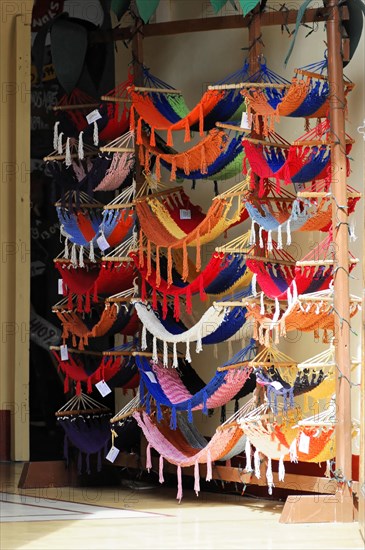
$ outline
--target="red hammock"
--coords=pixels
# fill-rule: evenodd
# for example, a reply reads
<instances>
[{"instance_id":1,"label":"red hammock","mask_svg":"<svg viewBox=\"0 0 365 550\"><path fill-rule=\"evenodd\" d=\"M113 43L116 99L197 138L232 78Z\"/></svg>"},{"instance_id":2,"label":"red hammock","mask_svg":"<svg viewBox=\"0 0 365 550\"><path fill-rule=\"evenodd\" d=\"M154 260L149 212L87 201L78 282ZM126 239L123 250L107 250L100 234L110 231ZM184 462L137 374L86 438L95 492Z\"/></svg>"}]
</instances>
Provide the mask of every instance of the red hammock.
<instances>
[{"instance_id":1,"label":"red hammock","mask_svg":"<svg viewBox=\"0 0 365 550\"><path fill-rule=\"evenodd\" d=\"M187 285L182 287L167 283L153 267L151 267L151 272L148 276L147 261L140 265L139 255L134 252L130 254L142 276L141 295L141 299L145 301L146 295L146 280L153 290L152 297L152 307L157 310L157 290L163 294L163 316L166 317L167 311L167 296L174 296L174 315L175 319L179 319L180 315L180 296L186 297L186 313L192 314L192 295L199 292L201 300L206 300L207 296L204 289L214 280L224 267L224 253L215 253L211 258L209 262L202 272L191 282Z\"/></svg>"},{"instance_id":2,"label":"red hammock","mask_svg":"<svg viewBox=\"0 0 365 550\"><path fill-rule=\"evenodd\" d=\"M187 142L191 140L190 129L192 125L199 124L199 132L202 137L204 134L204 119L207 114L213 110L213 109L225 95L225 91L209 90L204 93L199 103L192 109L188 115L174 123L172 123L161 114L155 106L148 93L136 91L135 87L131 86L128 90L129 95L132 100L132 104L130 112L130 129L134 131L136 127L135 118L135 110L139 116L137 124L137 144L142 144L142 122L145 121L151 128L151 133L150 142L151 146L155 146L155 130L167 130L167 146L173 146L172 131L185 130L185 134L184 141Z\"/></svg>"},{"instance_id":3,"label":"red hammock","mask_svg":"<svg viewBox=\"0 0 365 550\"><path fill-rule=\"evenodd\" d=\"M311 293L328 289L332 281L335 265L333 264L328 264L328 260L334 260L332 247L333 241L331 233L303 258L300 262L311 262L316 261L316 265L296 265L295 259L287 253L281 250L273 250L272 258L250 259L249 253L246 258L246 266L256 275L257 281L264 294L270 298L287 299L290 301L292 297L301 294ZM350 263L349 268L350 273L355 266L355 263ZM293 265L287 265L281 261L283 261Z\"/></svg>"},{"instance_id":4,"label":"red hammock","mask_svg":"<svg viewBox=\"0 0 365 550\"><path fill-rule=\"evenodd\" d=\"M63 280L63 295L68 298L68 308L72 310L73 304L73 294L77 295L77 312L90 312L91 306L91 295L94 302L98 302L98 295L112 295L124 291L133 286L133 281L136 275L136 271L132 262L124 263L109 261L105 261L100 264L87 264L87 268L74 267L71 263L60 262L56 260L55 265L59 272Z\"/></svg>"},{"instance_id":5,"label":"red hammock","mask_svg":"<svg viewBox=\"0 0 365 550\"><path fill-rule=\"evenodd\" d=\"M108 121L102 130L100 130L99 135L100 140L105 142L113 140L120 136L128 130L129 124L129 107L127 101L113 101L113 99L119 100L123 100L127 99L127 89L133 82L133 73L129 71L127 80L122 83L102 97L103 102L106 104L106 114Z\"/></svg>"},{"instance_id":6,"label":"red hammock","mask_svg":"<svg viewBox=\"0 0 365 550\"><path fill-rule=\"evenodd\" d=\"M135 222L134 209L129 208L125 209L119 210L119 214L117 222L110 233L108 233L107 240L108 244L113 248L121 244L128 234Z\"/></svg>"},{"instance_id":7,"label":"red hammock","mask_svg":"<svg viewBox=\"0 0 365 550\"><path fill-rule=\"evenodd\" d=\"M115 376L120 369L125 358L120 356L114 358L111 357L106 361L102 359L99 366L93 373L89 375L86 373L82 363L73 358L73 354L69 352L68 356L68 360L64 361L56 351L52 349L52 353L57 361L58 367L58 371L62 371L65 376L64 383L64 393L69 392L69 381L70 379L76 382L76 394L80 395L82 390L81 385L82 382L87 384L87 393L92 393L92 386L103 380L106 382Z\"/></svg>"},{"instance_id":8,"label":"red hammock","mask_svg":"<svg viewBox=\"0 0 365 550\"><path fill-rule=\"evenodd\" d=\"M84 131L88 124L86 119L86 115L91 111L90 107L83 108L82 105L93 105L99 103L95 99L84 92L78 88L76 88L69 94L63 95L57 105L63 107L71 106L75 106L80 105L80 108L76 109L64 109L58 112L65 113L79 132Z\"/></svg>"}]
</instances>

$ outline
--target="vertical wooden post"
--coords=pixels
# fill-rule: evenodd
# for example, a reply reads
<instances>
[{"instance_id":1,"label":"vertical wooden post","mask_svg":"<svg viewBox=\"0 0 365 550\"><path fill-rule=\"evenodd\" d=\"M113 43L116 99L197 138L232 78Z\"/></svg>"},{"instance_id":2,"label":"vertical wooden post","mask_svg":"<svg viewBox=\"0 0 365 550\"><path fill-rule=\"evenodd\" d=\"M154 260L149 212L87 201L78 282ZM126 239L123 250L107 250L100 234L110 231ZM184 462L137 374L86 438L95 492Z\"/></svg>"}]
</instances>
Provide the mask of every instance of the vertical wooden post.
<instances>
[{"instance_id":1,"label":"vertical wooden post","mask_svg":"<svg viewBox=\"0 0 365 550\"><path fill-rule=\"evenodd\" d=\"M351 394L350 380L351 376L350 333L349 263L346 170L345 98L344 94L341 26L339 0L329 0L327 4L329 11L329 17L326 24L328 49L328 74L330 89L331 167L332 171L331 188L333 199L333 239L336 270L334 276L335 339L335 358L338 369L338 375L336 379L336 403L337 407L335 436L336 440L336 468L345 480L352 480ZM351 492L345 482L343 486L343 492L338 494L339 500L342 510L340 521L353 521L353 508Z\"/></svg>"},{"instance_id":2,"label":"vertical wooden post","mask_svg":"<svg viewBox=\"0 0 365 550\"><path fill-rule=\"evenodd\" d=\"M135 24L132 30L133 35L132 42L134 84L137 86L143 86L144 82L143 75L143 22L136 14ZM139 146L135 144L135 156L136 154L135 164L136 182L138 191L144 180L141 165L139 161Z\"/></svg>"}]
</instances>

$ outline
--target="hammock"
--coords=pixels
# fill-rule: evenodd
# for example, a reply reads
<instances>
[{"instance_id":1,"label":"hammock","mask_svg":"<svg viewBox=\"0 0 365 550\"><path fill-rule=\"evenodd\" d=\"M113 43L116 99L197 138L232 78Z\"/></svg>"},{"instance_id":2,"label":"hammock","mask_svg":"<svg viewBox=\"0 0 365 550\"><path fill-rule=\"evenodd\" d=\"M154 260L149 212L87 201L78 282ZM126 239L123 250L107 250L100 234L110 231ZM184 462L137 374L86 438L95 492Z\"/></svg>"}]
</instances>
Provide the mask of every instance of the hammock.
<instances>
[{"instance_id":1,"label":"hammock","mask_svg":"<svg viewBox=\"0 0 365 550\"><path fill-rule=\"evenodd\" d=\"M245 194L245 181L213 199L212 204L202 221L187 233L181 229L181 225L176 223L176 218L172 219L171 212L161 200L162 195L148 197L144 200L138 199L136 203L136 211L141 225L140 236L139 261L143 268L143 238L147 238L147 276L151 274L151 242L156 246L156 261L158 261L160 247L167 248L168 267L168 284L172 284L172 249L183 248L183 264L182 277L185 282L188 276L188 263L187 246L196 246L196 271L199 272L201 268L201 245L211 241L238 223L242 222L246 216L246 212L240 197ZM233 205L235 195L238 199L235 211L228 217ZM157 262L156 269L158 278L159 267ZM174 207L175 212L181 210Z\"/></svg>"},{"instance_id":2,"label":"hammock","mask_svg":"<svg viewBox=\"0 0 365 550\"><path fill-rule=\"evenodd\" d=\"M167 369L159 363L150 362L144 357L137 356L137 364L141 374L140 396L144 396L142 404L147 403L146 412L150 413L150 396L154 399L157 409L157 420L162 419L161 405L171 408L171 420L170 427L176 430L176 411L188 411L188 421L193 422L192 410L202 410L203 414L208 414L208 409L214 409L225 404L235 396L245 383L251 373L251 368L242 367L232 368L221 371L217 370L214 377L202 388L193 395L187 390L180 377L176 368ZM223 367L231 367L250 359L254 352L256 344L252 339L248 346L234 355ZM148 391L145 396L145 389Z\"/></svg>"},{"instance_id":3,"label":"hammock","mask_svg":"<svg viewBox=\"0 0 365 550\"><path fill-rule=\"evenodd\" d=\"M128 130L129 122L129 106L127 98L127 89L133 82L133 74L129 72L126 80L106 94L101 98L103 102L99 108L99 112L102 118L97 121L99 132L99 137L100 141L104 142L115 139Z\"/></svg>"},{"instance_id":4,"label":"hammock","mask_svg":"<svg viewBox=\"0 0 365 550\"><path fill-rule=\"evenodd\" d=\"M96 304L98 300L98 296L107 296L118 293L131 288L136 275L134 267L129 263L106 261L96 264L89 264L85 267L76 267L69 263L55 259L55 265L63 281L63 294L68 300L67 304L69 309L73 309L75 297L77 311L89 313L91 309L91 297Z\"/></svg>"},{"instance_id":5,"label":"hammock","mask_svg":"<svg viewBox=\"0 0 365 550\"><path fill-rule=\"evenodd\" d=\"M78 472L81 473L82 469L83 455L85 455L86 473L90 475L90 456L97 453L97 470L100 471L102 467L102 459L105 455L107 451L107 446L110 439L110 435L109 420L111 416L109 409L104 406L85 394L82 393L74 397L55 413L59 424L65 432L64 445L64 456L68 465L69 457L69 443L78 449Z\"/></svg>"},{"instance_id":6,"label":"hammock","mask_svg":"<svg viewBox=\"0 0 365 550\"><path fill-rule=\"evenodd\" d=\"M327 237L308 253L301 261L297 262L286 252L274 250L271 257L255 257L251 259L248 253L246 260L247 267L254 275L252 284L254 288L257 282L266 296L276 299L276 312L278 308L277 300L288 299L289 306L297 295L311 293L329 288L332 281L335 268L335 261L332 232ZM349 272L355 267L356 261L350 253Z\"/></svg>"},{"instance_id":7,"label":"hammock","mask_svg":"<svg viewBox=\"0 0 365 550\"><path fill-rule=\"evenodd\" d=\"M132 185L124 189L121 193L105 206L102 214L103 219L100 225L100 236L106 241L103 246L115 247L121 244L135 224L134 202L132 202L136 194L136 184L134 180Z\"/></svg>"},{"instance_id":8,"label":"hammock","mask_svg":"<svg viewBox=\"0 0 365 550\"><path fill-rule=\"evenodd\" d=\"M249 195L246 200L246 209L252 221L251 232L253 239L250 244L255 244L255 224L259 225L260 229L269 232L268 241L268 250L272 249L272 231L277 231L277 247L282 249L282 232L287 232L287 245L291 245L291 232L296 230L303 231L319 231L328 232L332 224L332 198L330 193L322 190L327 187L326 182L322 181L315 182L310 191L301 191L298 197L282 189L279 196L274 192L272 182L269 180L264 189L270 192L264 197L257 197ZM351 187L347 185L348 197L348 215L352 214L357 202L360 198L359 194Z\"/></svg>"},{"instance_id":9,"label":"hammock","mask_svg":"<svg viewBox=\"0 0 365 550\"><path fill-rule=\"evenodd\" d=\"M137 143L141 143L142 124L144 120L151 128L150 145L155 146L155 130L167 130L167 146L173 146L172 131L185 130L184 142L188 142L191 138L191 131L198 131L202 137L204 132L213 128L217 121L223 122L235 117L243 107L243 98L234 87L230 90L209 89L205 92L197 105L190 112L185 104L180 93L167 84L152 76L147 69L143 69L145 80L150 87L139 88L134 86L129 87L128 91L132 101L130 117L132 131L137 126ZM243 68L218 83L222 88L230 82L237 82L247 79L249 66L246 62ZM137 125L135 121L135 110L139 115Z\"/></svg>"},{"instance_id":10,"label":"hammock","mask_svg":"<svg viewBox=\"0 0 365 550\"><path fill-rule=\"evenodd\" d=\"M208 136L204 138L196 145L180 154L167 146L164 141L156 135L156 146L152 147L149 144L148 137L143 133L143 145L140 145L140 158L141 164L145 166L146 173L150 173L150 167L151 157L155 157L156 161L155 166L156 176L159 180L161 176L161 165L170 171L170 181L174 181L178 178L195 180L200 179L206 179L223 180L238 174L242 172L242 166L244 158L242 139L239 133L228 142L228 135L221 133L217 130L211 130Z\"/></svg>"},{"instance_id":11,"label":"hammock","mask_svg":"<svg viewBox=\"0 0 365 550\"><path fill-rule=\"evenodd\" d=\"M315 338L319 339L319 329L324 329L323 342L328 344L329 340L328 330L333 331L334 329L333 291L330 286L330 289L304 295L299 295L291 304L284 314L280 318L280 310L278 316L275 306L263 307L263 302L259 308L257 303L244 302L247 309L247 319L252 319L254 323L254 331L253 338L267 347L270 345L270 337L274 333L274 342L278 344L280 336L285 336L287 332L294 330L298 330L306 332L314 331ZM351 296L350 299L350 317L353 317L359 309L359 298Z\"/></svg>"},{"instance_id":12,"label":"hammock","mask_svg":"<svg viewBox=\"0 0 365 550\"><path fill-rule=\"evenodd\" d=\"M86 129L88 125L86 117L94 107L95 109L98 105L98 101L78 88L74 88L70 94L63 95L59 101L55 109L58 117L61 120L56 121L54 127L54 143L58 140L60 129L65 135L76 137L76 134Z\"/></svg>"},{"instance_id":13,"label":"hammock","mask_svg":"<svg viewBox=\"0 0 365 550\"><path fill-rule=\"evenodd\" d=\"M237 442L242 437L242 432L238 424L232 425L222 426L215 433L209 442L203 449L199 450L190 447L180 430L170 430L168 426L162 420L158 425L144 412L135 412L134 417L141 428L148 442L147 452L146 467L148 470L152 467L151 454L151 446L160 454L159 480L162 484L163 480L163 461L164 459L173 464L177 464L178 487L177 498L180 502L182 498L182 479L181 468L184 467L194 466L194 490L198 494L200 490L199 468L199 464L203 463L207 463L207 480L210 481L212 477L212 462L219 460L232 449Z\"/></svg>"},{"instance_id":14,"label":"hammock","mask_svg":"<svg viewBox=\"0 0 365 550\"><path fill-rule=\"evenodd\" d=\"M223 130L211 129L207 136L203 137L200 142L184 152L178 153L174 151L167 153L158 145L151 145L148 137L144 132L141 136L139 148L139 159L141 164L144 168L146 175L150 173L151 156L156 157L155 168L156 179L161 180L161 163L170 170L170 181L175 181L179 174L183 173L183 177L189 177L191 173L192 179L196 179L200 173L206 178L209 173L209 167L215 163L220 169L220 162L223 158L223 168L225 159L234 160L235 150L242 151L242 147L237 146L234 149L235 141L230 148L227 134Z\"/></svg>"},{"instance_id":15,"label":"hammock","mask_svg":"<svg viewBox=\"0 0 365 550\"><path fill-rule=\"evenodd\" d=\"M111 356L106 356L100 359L101 354L97 352L77 353L68 350L68 360L62 360L57 350L51 349L52 353L57 361L58 371L65 375L64 382L64 393L70 392L70 379L75 383L76 395L80 395L83 382L86 386L88 395L92 392L92 386L103 380L111 387L123 387L127 386L130 390L132 380L135 379L132 385L135 389L139 383L139 379L138 370L133 357ZM108 354L121 349L130 349L132 344L129 343L112 350L108 350Z\"/></svg>"},{"instance_id":16,"label":"hammock","mask_svg":"<svg viewBox=\"0 0 365 550\"><path fill-rule=\"evenodd\" d=\"M121 307L116 303L106 302L104 310L102 312L101 316L97 315L95 321L95 314L86 325L87 319L81 319L77 311L64 309L59 304L53 309L62 324L63 329L62 334L63 343L65 344L68 338L72 337L72 347L77 347L77 342L76 338L79 338L78 350L83 350L88 344L90 338L95 338L105 336L111 336L119 333L133 336L138 329L137 319L133 305Z\"/></svg>"},{"instance_id":17,"label":"hammock","mask_svg":"<svg viewBox=\"0 0 365 550\"><path fill-rule=\"evenodd\" d=\"M60 225L60 234L65 237L65 252L64 256L67 260L70 256L68 246L68 242L72 243L71 254L72 260L76 255L76 245L80 246L79 253L79 262L81 267L83 267L83 258L84 248L89 248L89 259L95 262L94 248L95 247L101 221L101 214L102 206L99 202L83 193L80 193L79 199L79 203L76 202L76 193L71 194L73 198L72 209L62 206L61 203L56 203L56 210ZM70 201L70 197L66 195L66 200Z\"/></svg>"},{"instance_id":18,"label":"hammock","mask_svg":"<svg viewBox=\"0 0 365 550\"><path fill-rule=\"evenodd\" d=\"M134 134L133 132L128 132L101 148L101 151L111 156L111 162L102 179L94 191L114 191L122 185L133 172L135 167Z\"/></svg>"},{"instance_id":19,"label":"hammock","mask_svg":"<svg viewBox=\"0 0 365 550\"><path fill-rule=\"evenodd\" d=\"M142 350L147 349L147 331L153 335L153 347L154 349L152 358L157 361L157 339L164 343L163 366L167 366L167 343L173 343L174 357L173 366L177 367L177 354L176 347L177 343L186 342L186 353L185 357L188 362L191 362L190 351L190 342L196 341L196 353L202 352L202 344L212 344L221 342L231 337L242 327L245 322L245 315L246 311L242 307L234 308L230 311L223 307L218 309L211 307L206 311L198 322L191 329L184 330L170 319L163 320L158 318L154 312L145 305L137 301L135 305L138 316L143 325L142 336ZM170 331L164 326L169 322Z\"/></svg>"},{"instance_id":20,"label":"hammock","mask_svg":"<svg viewBox=\"0 0 365 550\"><path fill-rule=\"evenodd\" d=\"M277 134L269 131L269 141L253 140L244 137L243 142L245 154L253 173L260 177L261 185L264 185L264 180L268 178L275 178L277 189L280 193L280 179L286 184L293 183L302 183L330 176L331 159L329 133L330 129L329 123L326 119L301 137L291 145ZM348 139L346 146L346 153L348 156L353 143ZM347 158L347 177L349 174L349 162Z\"/></svg>"},{"instance_id":21,"label":"hammock","mask_svg":"<svg viewBox=\"0 0 365 550\"><path fill-rule=\"evenodd\" d=\"M327 67L327 59L295 70L295 74L290 85L280 89L273 87L262 88L258 89L253 86L250 88L249 82L241 93L245 99L248 114L254 113L254 125L255 131L259 131L259 119L263 120L263 132L265 136L269 130L273 130L275 121L279 120L281 116L313 118L323 118L327 116L329 111L329 85L327 77L322 74ZM353 88L353 83L347 82L345 86L345 95Z\"/></svg>"},{"instance_id":22,"label":"hammock","mask_svg":"<svg viewBox=\"0 0 365 550\"><path fill-rule=\"evenodd\" d=\"M130 255L142 277L141 294L141 301L145 300L147 296L146 282L152 289L152 308L157 310L157 290L163 297L163 317L166 318L167 312L167 297L174 297L174 318L179 321L180 311L180 297L185 298L187 314L192 314L192 295L199 293L201 300L206 300L208 294L222 296L231 291L232 286L243 288L249 285L252 275L246 268L244 254L227 255L215 252L206 266L197 277L187 282L182 281L181 275L173 268L172 273L173 284L167 285L167 258L160 255L159 262L160 273L156 273L156 263L152 263L150 274L147 278L147 260L144 256L143 267L140 266L139 255L133 251ZM189 272L193 272L193 266L189 266ZM177 257L174 255L175 263Z\"/></svg>"}]
</instances>

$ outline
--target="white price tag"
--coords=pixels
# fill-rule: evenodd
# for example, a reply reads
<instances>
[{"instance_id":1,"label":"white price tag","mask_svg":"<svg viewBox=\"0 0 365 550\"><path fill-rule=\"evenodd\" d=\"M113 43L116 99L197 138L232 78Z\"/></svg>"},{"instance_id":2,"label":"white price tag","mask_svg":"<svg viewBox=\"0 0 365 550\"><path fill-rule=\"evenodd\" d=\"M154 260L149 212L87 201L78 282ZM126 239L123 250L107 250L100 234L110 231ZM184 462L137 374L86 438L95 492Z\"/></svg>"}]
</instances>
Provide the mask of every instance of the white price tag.
<instances>
[{"instance_id":1,"label":"white price tag","mask_svg":"<svg viewBox=\"0 0 365 550\"><path fill-rule=\"evenodd\" d=\"M62 279L58 279L58 294L60 295L64 295L63 279L61 278Z\"/></svg>"},{"instance_id":2,"label":"white price tag","mask_svg":"<svg viewBox=\"0 0 365 550\"><path fill-rule=\"evenodd\" d=\"M96 110L91 111L86 117L88 124L91 124L99 119L101 119L102 118L97 108Z\"/></svg>"},{"instance_id":3,"label":"white price tag","mask_svg":"<svg viewBox=\"0 0 365 550\"><path fill-rule=\"evenodd\" d=\"M60 356L62 361L67 361L69 358L68 352L68 348L67 345L61 345L60 348Z\"/></svg>"},{"instance_id":4,"label":"white price tag","mask_svg":"<svg viewBox=\"0 0 365 550\"><path fill-rule=\"evenodd\" d=\"M111 447L111 448L105 458L109 461L113 463L116 459L120 451L119 449L115 447Z\"/></svg>"},{"instance_id":5,"label":"white price tag","mask_svg":"<svg viewBox=\"0 0 365 550\"><path fill-rule=\"evenodd\" d=\"M100 394L104 397L112 392L112 391L108 385L104 380L102 380L96 384L95 385L95 386L98 390Z\"/></svg>"},{"instance_id":6,"label":"white price tag","mask_svg":"<svg viewBox=\"0 0 365 550\"><path fill-rule=\"evenodd\" d=\"M240 126L242 129L251 130L252 124L252 115L248 115L248 113L247 112L243 112L242 115L241 122Z\"/></svg>"},{"instance_id":7,"label":"white price tag","mask_svg":"<svg viewBox=\"0 0 365 550\"><path fill-rule=\"evenodd\" d=\"M180 219L191 219L191 210L185 209L180 209Z\"/></svg>"},{"instance_id":8,"label":"white price tag","mask_svg":"<svg viewBox=\"0 0 365 550\"><path fill-rule=\"evenodd\" d=\"M269 384L277 390L279 390L283 388L283 386L280 382L276 381L274 381Z\"/></svg>"},{"instance_id":9,"label":"white price tag","mask_svg":"<svg viewBox=\"0 0 365 550\"><path fill-rule=\"evenodd\" d=\"M98 237L96 241L98 246L101 251L103 251L109 248L110 248L110 246L104 235L102 235Z\"/></svg>"},{"instance_id":10,"label":"white price tag","mask_svg":"<svg viewBox=\"0 0 365 550\"><path fill-rule=\"evenodd\" d=\"M299 446L298 447L300 452L301 452L304 454L309 454L309 451L310 437L306 435L306 434L302 432L300 436L299 442Z\"/></svg>"},{"instance_id":11,"label":"white price tag","mask_svg":"<svg viewBox=\"0 0 365 550\"><path fill-rule=\"evenodd\" d=\"M155 376L153 372L149 371L145 373L148 377L152 383L157 383L156 377Z\"/></svg>"}]
</instances>

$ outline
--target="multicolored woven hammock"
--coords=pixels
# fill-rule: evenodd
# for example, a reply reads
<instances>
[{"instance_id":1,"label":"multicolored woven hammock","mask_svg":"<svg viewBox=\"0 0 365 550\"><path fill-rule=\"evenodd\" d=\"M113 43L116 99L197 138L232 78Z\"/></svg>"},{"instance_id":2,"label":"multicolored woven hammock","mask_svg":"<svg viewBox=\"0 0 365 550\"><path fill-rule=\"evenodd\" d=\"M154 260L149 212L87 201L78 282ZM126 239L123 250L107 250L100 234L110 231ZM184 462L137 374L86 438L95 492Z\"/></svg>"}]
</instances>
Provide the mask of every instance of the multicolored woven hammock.
<instances>
[{"instance_id":1,"label":"multicolored woven hammock","mask_svg":"<svg viewBox=\"0 0 365 550\"><path fill-rule=\"evenodd\" d=\"M144 357L137 356L137 365L141 374L140 396L144 396L141 403L147 405L146 412L150 414L150 397L155 400L158 422L162 417L161 405L169 407L171 411L171 418L170 427L176 430L176 411L188 411L188 421L193 422L192 410L202 410L203 414L208 414L208 409L213 409L222 406L232 399L244 385L251 373L251 368L238 366L244 361L248 361L255 355L256 342L252 339L248 345L233 356L223 367L235 367L223 371L217 370L214 376L206 385L193 395L186 388L176 368L167 368L156 362L150 361Z\"/></svg>"},{"instance_id":2,"label":"multicolored woven hammock","mask_svg":"<svg viewBox=\"0 0 365 550\"><path fill-rule=\"evenodd\" d=\"M144 133L141 134L139 149L139 159L141 164L144 168L146 175L150 173L151 156L156 158L155 167L155 173L157 180L161 180L161 161L170 171L170 181L175 181L178 175L177 171L187 177L192 173L192 179L200 173L204 176L208 176L209 167L213 165L218 159L229 159L230 161L234 159L234 153L229 147L229 140L227 135L224 131L216 129L212 129L202 140L186 151L177 153L175 151L167 153L157 145L151 145L148 136ZM220 166L219 161L217 163L218 169Z\"/></svg>"},{"instance_id":3,"label":"multicolored woven hammock","mask_svg":"<svg viewBox=\"0 0 365 550\"><path fill-rule=\"evenodd\" d=\"M72 346L76 348L77 344L76 338L79 338L78 349L83 350L88 344L90 338L95 338L103 336L109 336L117 334L129 335L134 336L138 329L138 321L133 306L119 307L118 304L107 302L101 314L94 312L93 317L82 319L78 313L74 310L62 309L59 307L53 309L62 324L63 331L62 336L64 345L68 338L72 337Z\"/></svg>"},{"instance_id":4,"label":"multicolored woven hammock","mask_svg":"<svg viewBox=\"0 0 365 550\"><path fill-rule=\"evenodd\" d=\"M174 368L178 366L177 355L177 343L186 343L186 348L185 359L191 363L190 348L190 342L196 342L196 353L202 352L202 344L215 344L226 340L238 332L245 322L245 318L246 310L241 307L231 309L210 307L203 315L199 321L192 327L188 329L180 322L179 323L168 317L165 320L158 317L154 311L141 302L136 302L135 305L138 316L143 325L141 350L147 349L147 331L153 335L153 352L152 359L158 361L157 348L157 339L163 342L163 365L167 367L167 343L173 344L173 353L174 357L173 364Z\"/></svg>"},{"instance_id":5,"label":"multicolored woven hammock","mask_svg":"<svg viewBox=\"0 0 365 550\"><path fill-rule=\"evenodd\" d=\"M147 283L152 289L152 308L157 310L157 292L163 296L163 318L167 316L167 297L174 297L174 317L177 321L180 316L180 299L184 297L186 304L186 310L187 314L192 314L192 296L199 293L200 300L206 300L208 294L221 297L232 292L232 286L237 290L246 287L250 284L252 275L247 269L245 263L245 256L241 254L227 254L215 252L204 269L194 278L190 277L189 281L183 282L181 276L173 267L172 272L173 284L167 285L167 257L160 255L159 260L159 274L156 270L156 262L152 262L150 274L147 278L147 259L144 258L143 268L140 265L138 252L132 252L130 255L142 277L140 297L144 301L147 297ZM189 273L194 272L194 266L189 264ZM176 254L173 254L173 259L177 264Z\"/></svg>"},{"instance_id":6,"label":"multicolored woven hammock","mask_svg":"<svg viewBox=\"0 0 365 550\"><path fill-rule=\"evenodd\" d=\"M273 231L277 232L277 247L282 249L283 241L283 233L286 233L286 245L291 245L291 231L319 231L328 232L332 223L332 198L331 193L327 191L328 185L324 180L315 181L309 191L303 190L296 196L286 190L282 189L279 195L275 193L273 183L268 180L264 189L269 191L262 197L258 197L254 194L246 196L246 208L252 221L251 232L252 237L251 244L256 244L255 224L259 225L260 231L268 231L267 246L269 251L273 248L272 237ZM361 195L351 187L347 186L348 196L348 214L352 214ZM262 238L260 238L260 246L262 243Z\"/></svg>"},{"instance_id":7,"label":"multicolored woven hammock","mask_svg":"<svg viewBox=\"0 0 365 550\"><path fill-rule=\"evenodd\" d=\"M248 83L241 93L244 97L249 115L253 113L254 127L255 131L262 130L265 135L274 129L274 123L279 120L281 116L313 118L323 118L327 116L329 111L329 87L328 78L323 74L328 65L326 57L323 61L311 64L295 70L295 74L289 86L272 86L256 88ZM353 83L345 82L345 95L354 87ZM263 127L259 128L260 118L263 122Z\"/></svg>"},{"instance_id":8,"label":"multicolored woven hammock","mask_svg":"<svg viewBox=\"0 0 365 550\"><path fill-rule=\"evenodd\" d=\"M242 112L244 100L234 85L231 89L223 89L228 84L233 82L237 83L248 79L249 67L247 61L242 68L218 83L218 87L222 85L222 89L209 89L205 92L197 105L190 111L186 105L180 92L153 76L148 70L144 68L144 77L148 87L139 88L131 85L128 90L132 103L130 118L131 130L137 128L137 143L141 144L142 123L145 122L151 127L150 145L155 146L155 130L167 130L167 146L173 146L172 132L181 130L185 131L184 142L190 141L192 131L198 131L202 137L204 132L213 128L217 121L223 122L237 117L237 113ZM135 110L139 115L137 125L135 121Z\"/></svg>"},{"instance_id":9,"label":"multicolored woven hammock","mask_svg":"<svg viewBox=\"0 0 365 550\"><path fill-rule=\"evenodd\" d=\"M331 160L329 133L330 129L329 121L325 120L297 140L291 145L279 135L272 132L268 133L269 140L265 141L248 138L243 139L244 152L253 173L260 177L262 187L265 183L266 178L275 178L277 190L280 194L280 180L286 184L293 183L303 183L318 179L330 178ZM351 151L352 141L349 137L346 144L346 156ZM350 170L349 162L347 158L347 176Z\"/></svg>"},{"instance_id":10,"label":"multicolored woven hammock","mask_svg":"<svg viewBox=\"0 0 365 550\"><path fill-rule=\"evenodd\" d=\"M83 455L85 455L85 467L87 475L91 473L90 464L90 456L97 453L97 470L100 471L102 467L102 458L106 455L108 443L110 439L110 427L109 420L111 417L110 411L104 406L85 394L82 393L74 397L55 413L59 424L65 432L64 445L64 456L68 465L69 455L69 444L73 445L79 451L78 456L78 472L81 473L83 464Z\"/></svg>"},{"instance_id":11,"label":"multicolored woven hammock","mask_svg":"<svg viewBox=\"0 0 365 550\"><path fill-rule=\"evenodd\" d=\"M280 300L287 299L289 304L295 299L297 295L311 293L329 288L333 277L335 266L335 250L333 246L333 239L331 231L326 238L317 245L300 261L296 262L287 252L280 250L273 250L270 257L257 257L250 259L249 253L246 258L247 268L254 274L252 283L255 294L256 281L266 296ZM357 262L350 253L349 271L351 272Z\"/></svg>"},{"instance_id":12,"label":"multicolored woven hammock","mask_svg":"<svg viewBox=\"0 0 365 550\"><path fill-rule=\"evenodd\" d=\"M186 282L188 275L188 259L187 246L196 247L196 271L199 272L201 268L201 245L211 241L235 225L242 222L247 216L244 204L241 199L246 192L247 177L246 180L228 191L214 198L211 206L205 216L187 232L181 228L181 218L186 216L181 216L181 210L191 210L190 203L189 208L181 208L172 202L172 207L165 203L168 195L164 193L159 193L136 201L136 210L141 227L140 234L139 261L140 266L144 267L144 258L143 251L145 237L147 241L147 277L151 274L152 269L151 258L151 243L156 246L156 267L157 275L159 270L158 261L160 248L167 248L168 270L167 284L172 285L172 250L182 248L183 252L183 260L182 279ZM237 197L237 205L234 209L234 197ZM191 221L195 222L193 214L191 212Z\"/></svg>"}]
</instances>

